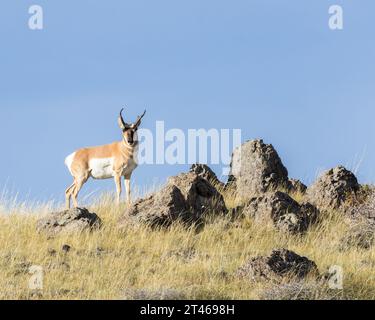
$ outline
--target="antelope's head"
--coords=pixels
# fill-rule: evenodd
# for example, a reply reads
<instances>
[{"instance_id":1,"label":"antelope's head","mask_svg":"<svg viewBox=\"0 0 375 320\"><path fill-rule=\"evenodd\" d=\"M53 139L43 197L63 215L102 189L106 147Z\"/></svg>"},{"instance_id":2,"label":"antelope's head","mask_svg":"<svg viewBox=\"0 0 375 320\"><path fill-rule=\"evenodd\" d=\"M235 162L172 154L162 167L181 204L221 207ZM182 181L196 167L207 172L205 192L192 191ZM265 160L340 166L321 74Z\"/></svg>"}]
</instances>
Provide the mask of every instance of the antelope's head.
<instances>
[{"instance_id":1,"label":"antelope's head","mask_svg":"<svg viewBox=\"0 0 375 320\"><path fill-rule=\"evenodd\" d=\"M122 113L122 111L125 109L121 109L120 114L118 119L118 123L122 132L123 138L126 144L130 146L134 146L137 141L137 137L136 133L146 112L146 109L140 117L139 115L137 119L134 123L130 124L126 123L123 118Z\"/></svg>"}]
</instances>

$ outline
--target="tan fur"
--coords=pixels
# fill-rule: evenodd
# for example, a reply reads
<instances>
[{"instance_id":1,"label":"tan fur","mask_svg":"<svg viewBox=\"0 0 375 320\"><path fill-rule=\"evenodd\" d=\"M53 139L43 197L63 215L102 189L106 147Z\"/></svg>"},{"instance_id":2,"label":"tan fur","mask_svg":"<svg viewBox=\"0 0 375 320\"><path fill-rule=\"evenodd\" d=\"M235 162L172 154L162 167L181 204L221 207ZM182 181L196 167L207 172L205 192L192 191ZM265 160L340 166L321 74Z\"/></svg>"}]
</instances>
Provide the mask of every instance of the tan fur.
<instances>
[{"instance_id":1,"label":"tan fur","mask_svg":"<svg viewBox=\"0 0 375 320\"><path fill-rule=\"evenodd\" d=\"M119 120L119 125L123 132L123 140L120 142L115 142L111 144L95 147L83 148L76 151L72 160L71 164L67 164L74 179L73 184L67 188L65 192L66 200L66 207L70 209L70 199L73 198L73 203L76 208L78 206L77 197L82 187L90 177L95 177L92 173L90 167L90 161L100 159L113 159L112 173L116 185L117 195L117 201L119 202L122 189L121 182L121 177L124 175L127 194L127 201L130 202L130 179L133 171L136 167L135 151L137 147L138 143L134 138L137 130L145 113L137 119L136 123L132 125L128 125L122 120L121 109Z\"/></svg>"},{"instance_id":2,"label":"tan fur","mask_svg":"<svg viewBox=\"0 0 375 320\"><path fill-rule=\"evenodd\" d=\"M115 158L114 171L118 171L122 170L128 159L133 158L134 149L135 148L125 144L124 140L123 142L115 142L111 144L101 146L85 148L78 150L75 155L71 168L73 173L77 173L78 175L83 171L88 170L89 162L90 159L111 158Z\"/></svg>"},{"instance_id":3,"label":"tan fur","mask_svg":"<svg viewBox=\"0 0 375 320\"><path fill-rule=\"evenodd\" d=\"M128 202L130 202L130 180L132 172L136 167L132 168L132 162L135 162L134 156L134 152L137 145L137 141L133 146L128 145L124 139L123 141L101 146L85 148L76 151L72 164L70 169L74 179L73 183L66 191L66 207L70 209L70 199L73 198L74 207L78 207L77 198L78 194L82 187L91 176L89 165L90 159L114 158L113 170L115 174L114 178L116 185L118 202L120 201L121 189L121 176L124 176L126 184Z\"/></svg>"}]
</instances>

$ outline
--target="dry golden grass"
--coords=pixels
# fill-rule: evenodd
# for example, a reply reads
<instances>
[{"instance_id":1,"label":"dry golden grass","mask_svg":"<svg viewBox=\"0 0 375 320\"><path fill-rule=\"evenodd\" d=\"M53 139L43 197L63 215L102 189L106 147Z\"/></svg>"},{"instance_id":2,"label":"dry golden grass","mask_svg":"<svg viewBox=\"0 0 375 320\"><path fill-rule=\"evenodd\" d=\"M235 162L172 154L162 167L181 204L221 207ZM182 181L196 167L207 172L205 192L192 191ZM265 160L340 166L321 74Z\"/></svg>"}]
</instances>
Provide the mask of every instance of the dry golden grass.
<instances>
[{"instance_id":1,"label":"dry golden grass","mask_svg":"<svg viewBox=\"0 0 375 320\"><path fill-rule=\"evenodd\" d=\"M117 227L117 220L124 207L112 205L112 197L106 195L89 208L103 219L103 228L97 231L71 235L61 235L51 239L35 231L36 220L42 214L51 210L49 205L43 205L28 209L26 204L0 213L0 299L121 299L128 290L142 289L152 291L170 289L181 293L181 297L189 299L259 299L270 284L262 282L252 283L234 278L232 273L249 258L257 255L270 253L271 249L284 247L315 261L320 271L324 272L332 265L340 265L344 271L344 290L330 290L323 288L312 297L317 299L330 298L359 299L375 299L375 250L361 250L354 248L344 252L338 250L340 239L346 234L348 227L343 217L334 213L325 217L321 223L313 227L303 236L287 235L274 229L271 225L254 223L249 218L234 224L224 217L210 218L204 228L198 232L193 229L186 229L179 225L175 225L168 230L151 230L147 227L129 228L122 232ZM33 295L28 286L29 277L28 270L30 265L42 265L44 272L44 284L41 296ZM232 207L237 204L232 195L226 195L227 206ZM61 248L65 244L71 245L71 250L65 254ZM293 195L294 199L301 200L302 195ZM50 254L52 249L56 251L55 255Z\"/></svg>"}]
</instances>

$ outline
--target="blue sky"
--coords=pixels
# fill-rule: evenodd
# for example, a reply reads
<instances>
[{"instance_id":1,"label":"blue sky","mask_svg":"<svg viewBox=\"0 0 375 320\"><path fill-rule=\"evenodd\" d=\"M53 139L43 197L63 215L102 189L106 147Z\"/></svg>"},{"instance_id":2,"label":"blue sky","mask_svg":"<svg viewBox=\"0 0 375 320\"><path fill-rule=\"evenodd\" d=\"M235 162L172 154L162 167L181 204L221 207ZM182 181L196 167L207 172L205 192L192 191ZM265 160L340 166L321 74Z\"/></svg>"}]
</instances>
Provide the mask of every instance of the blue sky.
<instances>
[{"instance_id":1,"label":"blue sky","mask_svg":"<svg viewBox=\"0 0 375 320\"><path fill-rule=\"evenodd\" d=\"M64 165L64 157L79 147L104 144L120 139L116 118L120 107L128 106L126 113L132 120L147 107L148 112L142 127L154 129L156 120L164 120L167 128L241 128L243 140L261 138L275 146L291 176L311 184L318 171L342 164L350 168L359 167L357 174L361 182L375 182L374 120L375 82L375 50L374 27L375 2L371 0L353 1L336 1L318 0L301 2L296 0L178 1L166 0L150 1L83 1L4 0L1 6L0 29L0 140L2 148L0 160L0 184L23 197L36 200L60 199L71 178ZM189 166L145 165L138 168L134 175L134 184L145 188L185 169ZM28 7L37 3L44 8L44 30L34 32L28 28ZM328 6L339 3L344 8L344 30L333 31L328 28ZM112 181L90 181L84 189L85 193L95 190L110 190L114 188ZM220 166L213 167L220 174Z\"/></svg>"}]
</instances>

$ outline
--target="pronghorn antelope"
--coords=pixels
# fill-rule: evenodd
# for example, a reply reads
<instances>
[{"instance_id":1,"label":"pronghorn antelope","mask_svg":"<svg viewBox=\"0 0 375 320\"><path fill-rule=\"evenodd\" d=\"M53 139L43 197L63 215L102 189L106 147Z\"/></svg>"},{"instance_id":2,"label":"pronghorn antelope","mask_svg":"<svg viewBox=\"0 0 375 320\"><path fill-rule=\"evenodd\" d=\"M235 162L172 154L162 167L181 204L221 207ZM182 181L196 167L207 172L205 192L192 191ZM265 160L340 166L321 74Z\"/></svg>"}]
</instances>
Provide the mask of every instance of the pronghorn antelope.
<instances>
[{"instance_id":1,"label":"pronghorn antelope","mask_svg":"<svg viewBox=\"0 0 375 320\"><path fill-rule=\"evenodd\" d=\"M130 203L130 180L133 170L137 167L136 158L136 152L138 144L137 137L137 131L146 112L146 109L143 114L137 118L136 123L129 124L124 121L122 115L122 108L118 119L118 123L122 131L122 141L106 145L81 149L71 154L65 159L65 163L74 179L73 184L65 191L66 199L66 207L70 209L70 200L72 196L74 206L78 207L77 198L78 194L82 187L90 177L97 179L105 179L114 178L117 191L117 202L119 203L122 189L121 184L121 177L124 176L128 203Z\"/></svg>"}]
</instances>

